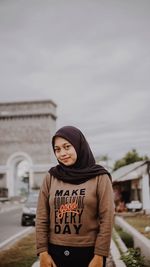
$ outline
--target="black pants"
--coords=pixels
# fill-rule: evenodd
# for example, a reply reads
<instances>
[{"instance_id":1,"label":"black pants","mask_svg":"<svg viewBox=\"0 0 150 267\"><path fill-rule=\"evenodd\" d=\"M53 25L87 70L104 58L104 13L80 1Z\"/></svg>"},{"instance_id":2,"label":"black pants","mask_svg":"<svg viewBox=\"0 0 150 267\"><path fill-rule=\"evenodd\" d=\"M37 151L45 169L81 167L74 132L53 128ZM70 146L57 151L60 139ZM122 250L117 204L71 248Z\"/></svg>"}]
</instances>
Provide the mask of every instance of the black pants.
<instances>
[{"instance_id":1,"label":"black pants","mask_svg":"<svg viewBox=\"0 0 150 267\"><path fill-rule=\"evenodd\" d=\"M49 244L49 253L52 257L57 267L87 267L94 256L94 247L79 247L61 246L57 245ZM106 267L106 257L103 257L103 263L104 261L103 267Z\"/></svg>"}]
</instances>

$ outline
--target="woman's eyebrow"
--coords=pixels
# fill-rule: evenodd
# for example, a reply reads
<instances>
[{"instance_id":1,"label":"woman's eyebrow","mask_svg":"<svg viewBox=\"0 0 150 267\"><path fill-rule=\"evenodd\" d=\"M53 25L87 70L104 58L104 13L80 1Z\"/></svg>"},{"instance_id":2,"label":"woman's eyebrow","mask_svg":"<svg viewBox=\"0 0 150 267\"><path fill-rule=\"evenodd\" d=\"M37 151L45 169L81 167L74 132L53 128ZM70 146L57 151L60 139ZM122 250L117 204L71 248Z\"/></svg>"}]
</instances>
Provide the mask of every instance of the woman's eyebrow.
<instances>
[{"instance_id":1,"label":"woman's eyebrow","mask_svg":"<svg viewBox=\"0 0 150 267\"><path fill-rule=\"evenodd\" d=\"M68 142L65 142L64 144L63 142L62 146L67 145L72 145ZM59 148L61 145L60 146L58 145L54 145L54 148Z\"/></svg>"}]
</instances>

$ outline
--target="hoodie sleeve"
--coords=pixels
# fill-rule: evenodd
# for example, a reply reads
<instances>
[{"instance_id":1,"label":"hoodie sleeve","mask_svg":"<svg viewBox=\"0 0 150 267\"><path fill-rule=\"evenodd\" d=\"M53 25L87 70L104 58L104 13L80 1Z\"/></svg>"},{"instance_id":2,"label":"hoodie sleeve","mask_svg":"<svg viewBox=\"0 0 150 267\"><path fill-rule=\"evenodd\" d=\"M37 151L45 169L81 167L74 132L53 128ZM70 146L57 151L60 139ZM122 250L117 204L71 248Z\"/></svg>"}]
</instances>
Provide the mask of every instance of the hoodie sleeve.
<instances>
[{"instance_id":1,"label":"hoodie sleeve","mask_svg":"<svg viewBox=\"0 0 150 267\"><path fill-rule=\"evenodd\" d=\"M99 177L99 179L97 191L98 199L98 213L99 225L99 229L96 240L94 253L97 255L106 256L106 258L109 254L111 238L112 231L114 219L114 196L112 186L112 184L108 175L103 175Z\"/></svg>"},{"instance_id":2,"label":"hoodie sleeve","mask_svg":"<svg viewBox=\"0 0 150 267\"><path fill-rule=\"evenodd\" d=\"M41 252L48 251L48 247L49 231L50 215L49 198L50 180L50 175L48 172L47 174L43 181L42 185L40 189L38 200L36 216L36 250L38 256Z\"/></svg>"}]
</instances>

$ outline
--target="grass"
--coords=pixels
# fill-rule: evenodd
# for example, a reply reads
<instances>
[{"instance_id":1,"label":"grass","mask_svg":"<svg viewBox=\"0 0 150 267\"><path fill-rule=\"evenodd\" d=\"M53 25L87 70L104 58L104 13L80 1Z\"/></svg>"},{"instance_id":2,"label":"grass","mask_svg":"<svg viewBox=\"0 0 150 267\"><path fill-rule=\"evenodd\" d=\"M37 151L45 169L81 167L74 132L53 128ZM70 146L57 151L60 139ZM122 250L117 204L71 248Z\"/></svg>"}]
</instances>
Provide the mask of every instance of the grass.
<instances>
[{"instance_id":1,"label":"grass","mask_svg":"<svg viewBox=\"0 0 150 267\"><path fill-rule=\"evenodd\" d=\"M8 249L4 250L0 252L0 267L31 267L33 263L37 260L35 245L35 233L32 233L27 236L23 238L17 242L12 246Z\"/></svg>"},{"instance_id":2,"label":"grass","mask_svg":"<svg viewBox=\"0 0 150 267\"><path fill-rule=\"evenodd\" d=\"M136 215L135 213L135 216L130 217L128 216L124 216L124 219L131 225L136 229L142 234L149 239L150 239L150 232L147 232L146 234L145 229L146 226L150 226L150 215L140 214Z\"/></svg>"}]
</instances>

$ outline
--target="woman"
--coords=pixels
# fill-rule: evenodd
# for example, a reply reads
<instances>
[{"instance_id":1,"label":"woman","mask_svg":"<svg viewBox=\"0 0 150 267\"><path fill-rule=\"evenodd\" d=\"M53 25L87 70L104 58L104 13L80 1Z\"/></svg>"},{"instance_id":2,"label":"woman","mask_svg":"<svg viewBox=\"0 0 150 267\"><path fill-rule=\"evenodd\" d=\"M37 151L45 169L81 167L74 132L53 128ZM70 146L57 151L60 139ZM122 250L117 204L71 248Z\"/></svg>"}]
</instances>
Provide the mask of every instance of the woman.
<instances>
[{"instance_id":1,"label":"woman","mask_svg":"<svg viewBox=\"0 0 150 267\"><path fill-rule=\"evenodd\" d=\"M113 194L110 173L101 166L96 164L91 150L84 136L80 130L72 126L64 126L58 130L52 139L52 146L59 165L51 168L45 178L41 187L38 202L36 220L36 234L37 254L40 255L40 267L101 267L105 266L106 258L109 252L112 228L113 224L114 206Z\"/></svg>"}]
</instances>

